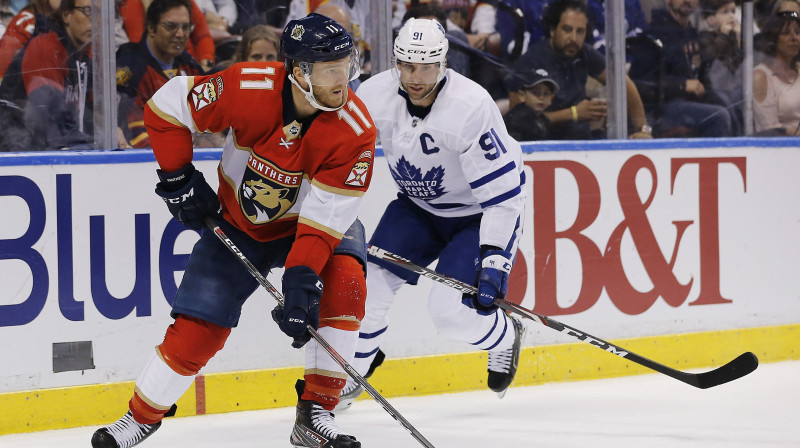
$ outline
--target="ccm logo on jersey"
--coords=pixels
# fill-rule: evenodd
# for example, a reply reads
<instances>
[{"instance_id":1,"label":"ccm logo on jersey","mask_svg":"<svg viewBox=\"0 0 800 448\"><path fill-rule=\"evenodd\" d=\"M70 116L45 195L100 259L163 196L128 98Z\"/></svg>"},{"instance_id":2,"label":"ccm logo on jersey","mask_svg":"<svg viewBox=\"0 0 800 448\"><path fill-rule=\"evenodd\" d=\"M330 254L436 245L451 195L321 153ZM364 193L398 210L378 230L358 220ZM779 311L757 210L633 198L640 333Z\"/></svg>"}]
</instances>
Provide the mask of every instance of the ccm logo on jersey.
<instances>
[{"instance_id":1,"label":"ccm logo on jersey","mask_svg":"<svg viewBox=\"0 0 800 448\"><path fill-rule=\"evenodd\" d=\"M223 83L221 78L213 78L206 82L195 86L191 91L193 104L196 111L198 111L216 101L223 90Z\"/></svg>"},{"instance_id":2,"label":"ccm logo on jersey","mask_svg":"<svg viewBox=\"0 0 800 448\"><path fill-rule=\"evenodd\" d=\"M351 170L345 183L347 185L357 187L362 187L365 185L367 176L372 158L372 151L368 150L363 152Z\"/></svg>"}]
</instances>

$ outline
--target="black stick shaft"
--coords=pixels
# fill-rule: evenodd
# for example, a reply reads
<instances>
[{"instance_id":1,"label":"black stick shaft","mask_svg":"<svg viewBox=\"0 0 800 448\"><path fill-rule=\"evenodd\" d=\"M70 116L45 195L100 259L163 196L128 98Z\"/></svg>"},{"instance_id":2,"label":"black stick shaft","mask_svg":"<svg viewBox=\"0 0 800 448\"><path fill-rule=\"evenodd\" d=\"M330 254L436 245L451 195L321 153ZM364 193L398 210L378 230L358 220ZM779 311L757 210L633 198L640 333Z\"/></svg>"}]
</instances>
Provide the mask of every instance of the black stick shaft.
<instances>
[{"instance_id":1,"label":"black stick shaft","mask_svg":"<svg viewBox=\"0 0 800 448\"><path fill-rule=\"evenodd\" d=\"M514 303L501 299L495 299L494 304L507 311L515 313L579 340L616 355L696 387L703 389L726 383L747 375L756 369L758 365L757 357L751 352L744 353L728 363L722 366L707 372L696 374L688 373L677 370L651 360L628 350L553 319L522 307ZM426 267L417 265L406 259L374 246L368 246L369 254L378 258L392 263L468 294L477 294L477 288L454 278L448 277Z\"/></svg>"},{"instance_id":2,"label":"black stick shaft","mask_svg":"<svg viewBox=\"0 0 800 448\"><path fill-rule=\"evenodd\" d=\"M312 337L325 349L335 362L341 366L357 383L361 385L372 398L376 401L416 439L423 447L436 448L407 420L338 353L311 325L307 325L307 329ZM208 216L205 220L206 225L215 235L243 264L254 278L269 292L278 303L283 304L284 300L282 295L250 261L216 223Z\"/></svg>"}]
</instances>

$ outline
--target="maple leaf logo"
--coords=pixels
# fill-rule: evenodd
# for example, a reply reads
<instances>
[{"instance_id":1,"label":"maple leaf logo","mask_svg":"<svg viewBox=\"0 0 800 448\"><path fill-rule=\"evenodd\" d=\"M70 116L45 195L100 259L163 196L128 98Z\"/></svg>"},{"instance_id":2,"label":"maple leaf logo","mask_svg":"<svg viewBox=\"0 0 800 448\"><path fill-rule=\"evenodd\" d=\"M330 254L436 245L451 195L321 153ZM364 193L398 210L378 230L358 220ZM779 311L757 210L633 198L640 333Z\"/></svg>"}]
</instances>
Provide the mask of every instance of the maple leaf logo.
<instances>
[{"instance_id":1,"label":"maple leaf logo","mask_svg":"<svg viewBox=\"0 0 800 448\"><path fill-rule=\"evenodd\" d=\"M441 165L437 167L433 167L423 175L420 169L407 161L402 155L394 168L390 167L391 173L402 192L409 196L425 200L431 200L442 196L445 192L442 180L445 172Z\"/></svg>"}]
</instances>

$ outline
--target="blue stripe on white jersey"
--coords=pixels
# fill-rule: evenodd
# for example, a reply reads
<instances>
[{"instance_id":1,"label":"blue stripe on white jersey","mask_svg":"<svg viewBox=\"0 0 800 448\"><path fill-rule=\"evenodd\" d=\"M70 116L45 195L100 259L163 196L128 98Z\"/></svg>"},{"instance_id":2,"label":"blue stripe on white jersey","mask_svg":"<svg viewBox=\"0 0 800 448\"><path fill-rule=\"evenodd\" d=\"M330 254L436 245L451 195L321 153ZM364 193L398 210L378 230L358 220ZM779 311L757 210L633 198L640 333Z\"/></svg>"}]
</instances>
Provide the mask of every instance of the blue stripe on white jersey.
<instances>
[{"instance_id":1,"label":"blue stripe on white jersey","mask_svg":"<svg viewBox=\"0 0 800 448\"><path fill-rule=\"evenodd\" d=\"M503 202L511 198L515 197L521 193L521 188L518 186L512 190L505 193L497 196L487 201L480 203L480 206L483 208L489 207Z\"/></svg>"},{"instance_id":2,"label":"blue stripe on white jersey","mask_svg":"<svg viewBox=\"0 0 800 448\"><path fill-rule=\"evenodd\" d=\"M500 177L506 173L517 170L516 164L512 161L507 164L499 169L492 172L475 181L474 181L469 184L472 189L475 189L488 183Z\"/></svg>"}]
</instances>

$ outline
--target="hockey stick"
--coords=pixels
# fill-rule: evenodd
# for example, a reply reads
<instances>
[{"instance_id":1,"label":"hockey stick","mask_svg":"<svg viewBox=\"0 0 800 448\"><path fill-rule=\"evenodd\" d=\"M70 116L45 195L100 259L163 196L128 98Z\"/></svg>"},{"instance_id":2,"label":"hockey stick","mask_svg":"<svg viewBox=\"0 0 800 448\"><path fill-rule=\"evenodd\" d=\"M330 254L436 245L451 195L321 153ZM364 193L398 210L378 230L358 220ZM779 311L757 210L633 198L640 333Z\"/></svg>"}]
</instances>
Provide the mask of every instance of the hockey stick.
<instances>
[{"instance_id":1,"label":"hockey stick","mask_svg":"<svg viewBox=\"0 0 800 448\"><path fill-rule=\"evenodd\" d=\"M577 329L503 299L495 299L494 304L507 311L513 312L579 340L678 380L701 389L717 386L740 378L754 371L758 365L758 358L751 352L743 353L725 365L706 372L696 374L684 372L668 367ZM369 245L367 250L370 255L434 280L468 294L477 294L477 288L453 278L440 274L433 270L415 264L406 259L374 246Z\"/></svg>"},{"instance_id":2,"label":"hockey stick","mask_svg":"<svg viewBox=\"0 0 800 448\"><path fill-rule=\"evenodd\" d=\"M316 331L309 323L307 329L312 337L325 349L335 362L341 366L355 381L363 387L372 398L376 401L396 420L422 445L429 448L436 448L409 422L375 389ZM250 273L270 294L280 305L284 303L283 296L250 261L216 223L209 216L204 219L206 225L225 246L240 260Z\"/></svg>"}]
</instances>

